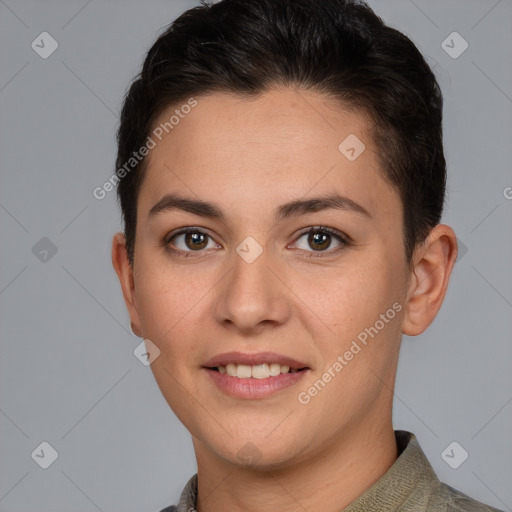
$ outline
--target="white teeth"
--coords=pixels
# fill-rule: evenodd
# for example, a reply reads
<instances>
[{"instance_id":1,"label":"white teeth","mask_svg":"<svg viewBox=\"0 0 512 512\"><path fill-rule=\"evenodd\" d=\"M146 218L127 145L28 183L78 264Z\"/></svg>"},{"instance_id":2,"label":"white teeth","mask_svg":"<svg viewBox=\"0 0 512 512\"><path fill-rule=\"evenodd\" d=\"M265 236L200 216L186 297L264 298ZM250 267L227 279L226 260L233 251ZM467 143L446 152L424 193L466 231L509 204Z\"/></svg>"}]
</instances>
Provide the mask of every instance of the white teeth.
<instances>
[{"instance_id":1,"label":"white teeth","mask_svg":"<svg viewBox=\"0 0 512 512\"><path fill-rule=\"evenodd\" d=\"M236 374L237 378L250 378L251 376L252 371L251 370L251 366L247 365L245 365L239 364L241 365L237 365Z\"/></svg>"},{"instance_id":2,"label":"white teeth","mask_svg":"<svg viewBox=\"0 0 512 512\"><path fill-rule=\"evenodd\" d=\"M281 372L281 365L277 363L272 363L271 365L270 363L269 372L270 376L278 376Z\"/></svg>"},{"instance_id":3,"label":"white teeth","mask_svg":"<svg viewBox=\"0 0 512 512\"><path fill-rule=\"evenodd\" d=\"M269 365L265 363L260 365L254 366L251 367L251 376L254 378L259 379L268 378L270 375ZM238 371L237 374L238 376Z\"/></svg>"},{"instance_id":4,"label":"white teeth","mask_svg":"<svg viewBox=\"0 0 512 512\"><path fill-rule=\"evenodd\" d=\"M266 363L251 366L249 365L228 363L226 366L219 366L218 369L220 373L229 375L229 376L241 378L251 378L262 379L277 376L283 373L294 373L298 371L297 369L290 370L290 366L281 365L277 363Z\"/></svg>"},{"instance_id":5,"label":"white teeth","mask_svg":"<svg viewBox=\"0 0 512 512\"><path fill-rule=\"evenodd\" d=\"M226 372L229 376L236 377L237 375L237 365L231 363L227 365L226 366Z\"/></svg>"}]
</instances>

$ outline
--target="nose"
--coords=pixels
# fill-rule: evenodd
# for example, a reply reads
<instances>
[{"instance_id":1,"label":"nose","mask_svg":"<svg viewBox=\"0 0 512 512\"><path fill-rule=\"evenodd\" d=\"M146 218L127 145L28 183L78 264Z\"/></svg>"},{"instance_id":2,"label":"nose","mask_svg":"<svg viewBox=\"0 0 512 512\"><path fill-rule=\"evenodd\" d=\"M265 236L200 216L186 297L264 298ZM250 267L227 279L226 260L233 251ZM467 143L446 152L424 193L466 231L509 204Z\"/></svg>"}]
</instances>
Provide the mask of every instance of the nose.
<instances>
[{"instance_id":1,"label":"nose","mask_svg":"<svg viewBox=\"0 0 512 512\"><path fill-rule=\"evenodd\" d=\"M224 326L244 334L257 333L268 328L274 328L283 324L289 319L291 311L290 291L283 283L282 273L275 269L276 265L272 261L272 256L264 250L254 261L246 260L237 253L233 254L233 265L231 270L216 290L217 294L214 314L217 321Z\"/></svg>"}]
</instances>

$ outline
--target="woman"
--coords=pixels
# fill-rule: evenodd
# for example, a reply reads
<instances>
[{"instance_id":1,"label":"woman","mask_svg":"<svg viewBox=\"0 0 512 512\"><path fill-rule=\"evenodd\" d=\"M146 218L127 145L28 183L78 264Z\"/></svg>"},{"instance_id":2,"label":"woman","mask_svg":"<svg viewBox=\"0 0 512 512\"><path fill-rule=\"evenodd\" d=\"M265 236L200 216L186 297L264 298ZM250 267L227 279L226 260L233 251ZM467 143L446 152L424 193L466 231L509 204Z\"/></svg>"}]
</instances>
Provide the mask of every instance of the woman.
<instances>
[{"instance_id":1,"label":"woman","mask_svg":"<svg viewBox=\"0 0 512 512\"><path fill-rule=\"evenodd\" d=\"M454 230L440 222L444 202L446 173L442 142L442 97L434 75L414 44L403 34L387 26L363 3L345 0L226 0L186 11L156 40L125 100L118 136L117 177L125 230L113 238L112 256L135 333L144 339L152 370L166 401L191 434L199 470L184 488L179 504L165 511L273 510L374 511L495 510L440 482L412 433L392 428L392 398L402 334L417 336L432 323L443 302L458 248Z\"/></svg>"}]
</instances>

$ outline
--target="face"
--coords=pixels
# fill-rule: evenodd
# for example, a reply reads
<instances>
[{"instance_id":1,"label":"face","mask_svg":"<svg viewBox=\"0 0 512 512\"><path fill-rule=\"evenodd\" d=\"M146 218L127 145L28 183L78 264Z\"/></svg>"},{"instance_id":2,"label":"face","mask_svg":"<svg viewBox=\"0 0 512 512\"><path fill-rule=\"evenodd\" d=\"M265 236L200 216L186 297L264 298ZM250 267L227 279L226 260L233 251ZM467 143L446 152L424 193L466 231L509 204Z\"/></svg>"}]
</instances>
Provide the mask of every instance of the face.
<instances>
[{"instance_id":1,"label":"face","mask_svg":"<svg viewBox=\"0 0 512 512\"><path fill-rule=\"evenodd\" d=\"M156 345L161 355L150 365L163 396L206 455L241 465L248 459L262 468L285 467L378 428L391 414L391 398L401 335L401 326L409 279L402 234L402 206L398 193L382 178L377 148L371 143L367 118L320 94L276 88L252 100L227 93L196 97L197 104L149 153L147 171L139 195L132 287L128 290L133 331ZM163 112L156 125L169 120L176 105ZM268 371L287 371L276 364L302 370L269 376ZM246 364L227 368L233 377L219 368L238 361ZM336 196L338 201L321 201Z\"/></svg>"}]
</instances>

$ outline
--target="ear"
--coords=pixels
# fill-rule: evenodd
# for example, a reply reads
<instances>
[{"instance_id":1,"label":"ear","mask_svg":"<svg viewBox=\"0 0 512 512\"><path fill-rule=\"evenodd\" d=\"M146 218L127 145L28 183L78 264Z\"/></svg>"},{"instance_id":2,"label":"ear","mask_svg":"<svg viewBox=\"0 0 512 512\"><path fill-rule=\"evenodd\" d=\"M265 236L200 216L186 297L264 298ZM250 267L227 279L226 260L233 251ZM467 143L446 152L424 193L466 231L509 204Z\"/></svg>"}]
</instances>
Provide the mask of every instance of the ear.
<instances>
[{"instance_id":1,"label":"ear","mask_svg":"<svg viewBox=\"0 0 512 512\"><path fill-rule=\"evenodd\" d=\"M418 246L414 252L408 293L402 330L403 334L415 336L425 331L435 318L443 302L451 274L457 255L457 240L454 231L448 226L440 224L433 228L424 243Z\"/></svg>"},{"instance_id":2,"label":"ear","mask_svg":"<svg viewBox=\"0 0 512 512\"><path fill-rule=\"evenodd\" d=\"M120 232L114 235L112 243L112 263L120 282L124 299L130 316L132 331L136 336L143 337L140 325L140 320L138 312L135 305L135 296L133 270L129 262L126 247L126 239L124 234Z\"/></svg>"}]
</instances>

